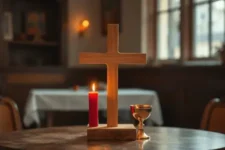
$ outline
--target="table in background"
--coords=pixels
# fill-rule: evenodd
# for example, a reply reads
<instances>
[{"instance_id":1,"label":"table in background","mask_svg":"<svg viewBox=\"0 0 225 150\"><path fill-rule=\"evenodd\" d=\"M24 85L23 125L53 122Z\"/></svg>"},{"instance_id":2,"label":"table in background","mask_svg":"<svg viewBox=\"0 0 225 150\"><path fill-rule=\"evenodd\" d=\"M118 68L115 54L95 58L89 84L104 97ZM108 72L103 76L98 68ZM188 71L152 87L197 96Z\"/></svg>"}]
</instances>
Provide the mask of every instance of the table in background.
<instances>
[{"instance_id":1,"label":"table in background","mask_svg":"<svg viewBox=\"0 0 225 150\"><path fill-rule=\"evenodd\" d=\"M145 130L147 134L151 136L151 140L139 141L112 141L114 142L106 141L87 141L86 136L86 127L82 126L75 127L68 127L42 128L31 130L18 131L10 133L0 134L0 146L5 147L18 149L35 150L45 150L49 149L60 150L72 150L76 149L83 150L87 149L90 150L102 149L113 150L118 150L122 149L127 150L140 150L144 149L149 150L157 150L161 149L176 150L198 150L217 149L225 147L225 135L223 134L205 131L190 129L175 128L157 127L146 127Z\"/></svg>"},{"instance_id":2,"label":"table in background","mask_svg":"<svg viewBox=\"0 0 225 150\"><path fill-rule=\"evenodd\" d=\"M79 90L75 91L71 89L35 89L30 91L29 97L26 105L25 110L24 122L25 126L29 126L34 122L38 125L40 125L40 117L38 111L88 111L88 90ZM127 113L120 113L119 111L119 116L125 119L130 118L129 107L132 104L151 104L153 107L152 113L150 118L154 123L158 125L162 125L163 123L161 108L158 97L156 92L154 91L139 89L119 89L118 94L118 104L119 110L127 110ZM99 110L106 110L107 102L106 91L99 91Z\"/></svg>"}]
</instances>

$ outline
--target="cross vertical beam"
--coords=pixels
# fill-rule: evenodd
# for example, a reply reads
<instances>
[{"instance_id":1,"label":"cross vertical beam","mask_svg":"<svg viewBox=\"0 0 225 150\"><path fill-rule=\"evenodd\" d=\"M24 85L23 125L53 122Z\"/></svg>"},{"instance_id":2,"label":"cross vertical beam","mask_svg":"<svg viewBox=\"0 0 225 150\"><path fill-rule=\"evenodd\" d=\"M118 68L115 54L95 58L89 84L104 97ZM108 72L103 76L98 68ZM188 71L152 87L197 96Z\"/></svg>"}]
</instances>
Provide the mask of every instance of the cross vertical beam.
<instances>
[{"instance_id":1,"label":"cross vertical beam","mask_svg":"<svg viewBox=\"0 0 225 150\"><path fill-rule=\"evenodd\" d=\"M113 64L107 64L107 126L110 127L117 127L118 125L118 64ZM107 30L108 28L107 34L108 32L107 41L107 53L118 53L119 41L119 26L114 24L109 24Z\"/></svg>"},{"instance_id":2,"label":"cross vertical beam","mask_svg":"<svg viewBox=\"0 0 225 150\"><path fill-rule=\"evenodd\" d=\"M118 125L118 66L117 64L115 65L108 65L107 70L107 126L110 127L117 127Z\"/></svg>"}]
</instances>

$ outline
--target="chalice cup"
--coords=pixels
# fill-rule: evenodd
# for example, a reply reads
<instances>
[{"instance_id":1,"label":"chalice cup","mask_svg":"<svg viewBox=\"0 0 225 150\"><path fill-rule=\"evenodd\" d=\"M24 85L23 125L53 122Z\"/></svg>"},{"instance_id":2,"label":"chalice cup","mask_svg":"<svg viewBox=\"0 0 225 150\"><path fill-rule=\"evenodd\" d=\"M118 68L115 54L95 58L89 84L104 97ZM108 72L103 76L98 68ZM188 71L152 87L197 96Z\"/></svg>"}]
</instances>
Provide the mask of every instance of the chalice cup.
<instances>
[{"instance_id":1,"label":"chalice cup","mask_svg":"<svg viewBox=\"0 0 225 150\"><path fill-rule=\"evenodd\" d=\"M133 105L130 105L131 113L134 118L139 121L138 125L137 126L137 140L150 139L150 138L144 131L144 124L143 122L147 119L148 119L150 115L152 110L152 106L151 105L143 104L137 104Z\"/></svg>"}]
</instances>

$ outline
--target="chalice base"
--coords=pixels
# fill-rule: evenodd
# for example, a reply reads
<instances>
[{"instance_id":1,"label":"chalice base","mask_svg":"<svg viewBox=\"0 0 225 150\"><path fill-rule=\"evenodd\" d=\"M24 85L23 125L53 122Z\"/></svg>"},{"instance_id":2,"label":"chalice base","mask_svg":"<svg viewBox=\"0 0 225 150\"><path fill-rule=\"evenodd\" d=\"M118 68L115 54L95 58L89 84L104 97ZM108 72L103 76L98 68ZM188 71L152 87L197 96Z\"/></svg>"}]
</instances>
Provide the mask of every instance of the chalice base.
<instances>
[{"instance_id":1,"label":"chalice base","mask_svg":"<svg viewBox=\"0 0 225 150\"><path fill-rule=\"evenodd\" d=\"M141 140L150 139L150 135L149 137L143 130L138 130L137 135L137 140Z\"/></svg>"},{"instance_id":2,"label":"chalice base","mask_svg":"<svg viewBox=\"0 0 225 150\"><path fill-rule=\"evenodd\" d=\"M88 127L87 130L87 140L99 141L100 140L117 140L132 141L136 140L137 135L136 130L136 129L133 124L118 124L118 126L116 127L107 127L107 124L99 124L99 126L97 127Z\"/></svg>"}]
</instances>

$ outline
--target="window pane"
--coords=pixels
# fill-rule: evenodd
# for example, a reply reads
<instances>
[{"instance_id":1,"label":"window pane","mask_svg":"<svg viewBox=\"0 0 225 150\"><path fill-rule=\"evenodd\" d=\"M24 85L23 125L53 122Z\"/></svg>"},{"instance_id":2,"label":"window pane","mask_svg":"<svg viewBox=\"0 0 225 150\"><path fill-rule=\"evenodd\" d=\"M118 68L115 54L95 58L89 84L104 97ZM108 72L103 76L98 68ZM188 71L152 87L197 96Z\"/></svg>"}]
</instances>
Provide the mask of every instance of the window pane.
<instances>
[{"instance_id":1,"label":"window pane","mask_svg":"<svg viewBox=\"0 0 225 150\"><path fill-rule=\"evenodd\" d=\"M180 7L180 0L158 0L158 10L161 11L175 8Z\"/></svg>"},{"instance_id":2,"label":"window pane","mask_svg":"<svg viewBox=\"0 0 225 150\"><path fill-rule=\"evenodd\" d=\"M217 47L219 47L221 46L223 41L225 41L224 37L225 29L225 1L223 0L219 1L217 1L212 3L212 41L211 46L212 44L212 57L217 51Z\"/></svg>"},{"instance_id":3,"label":"window pane","mask_svg":"<svg viewBox=\"0 0 225 150\"><path fill-rule=\"evenodd\" d=\"M194 24L194 56L197 57L209 57L209 22L209 5L207 4L203 4L205 5L199 5L195 7Z\"/></svg>"},{"instance_id":4,"label":"window pane","mask_svg":"<svg viewBox=\"0 0 225 150\"><path fill-rule=\"evenodd\" d=\"M163 13L159 14L158 19L158 43L157 48L158 46L157 55L158 59L179 59L180 55L180 32L179 28L180 20L180 11L172 11L174 12L167 13Z\"/></svg>"},{"instance_id":5,"label":"window pane","mask_svg":"<svg viewBox=\"0 0 225 150\"><path fill-rule=\"evenodd\" d=\"M194 0L194 3L205 2L210 0Z\"/></svg>"}]
</instances>

